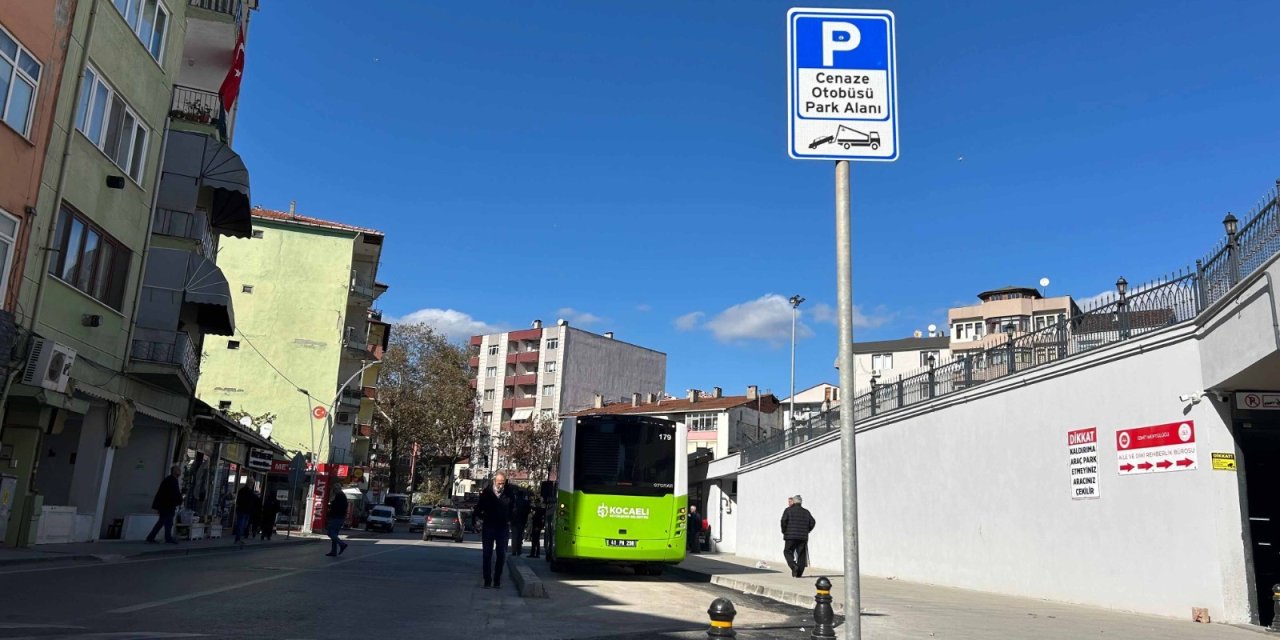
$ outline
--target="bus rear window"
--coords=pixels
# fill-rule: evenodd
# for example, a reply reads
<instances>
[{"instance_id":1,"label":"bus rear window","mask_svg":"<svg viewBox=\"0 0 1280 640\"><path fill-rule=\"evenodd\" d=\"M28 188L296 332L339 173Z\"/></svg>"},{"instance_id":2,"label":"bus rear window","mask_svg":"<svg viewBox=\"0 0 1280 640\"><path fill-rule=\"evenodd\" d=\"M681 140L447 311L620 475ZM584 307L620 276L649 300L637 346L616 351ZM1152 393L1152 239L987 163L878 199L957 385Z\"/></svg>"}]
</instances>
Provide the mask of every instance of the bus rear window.
<instances>
[{"instance_id":1,"label":"bus rear window","mask_svg":"<svg viewBox=\"0 0 1280 640\"><path fill-rule=\"evenodd\" d=\"M675 448L675 425L656 422L645 424L620 424L607 417L585 417L577 421L576 446L574 460L574 484L576 489L589 493L648 496L658 496L674 493L676 455Z\"/></svg>"}]
</instances>

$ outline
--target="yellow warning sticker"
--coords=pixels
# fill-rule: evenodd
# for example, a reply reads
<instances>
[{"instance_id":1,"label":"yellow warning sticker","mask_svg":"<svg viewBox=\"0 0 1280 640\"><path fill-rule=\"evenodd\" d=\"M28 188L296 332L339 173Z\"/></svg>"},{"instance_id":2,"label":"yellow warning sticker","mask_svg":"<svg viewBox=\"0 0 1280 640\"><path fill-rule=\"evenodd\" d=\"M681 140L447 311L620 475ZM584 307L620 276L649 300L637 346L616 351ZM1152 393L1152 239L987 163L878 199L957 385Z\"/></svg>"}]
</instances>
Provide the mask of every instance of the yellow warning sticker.
<instances>
[{"instance_id":1,"label":"yellow warning sticker","mask_svg":"<svg viewBox=\"0 0 1280 640\"><path fill-rule=\"evenodd\" d=\"M1212 461L1212 466L1213 470L1236 471L1236 461L1234 453L1221 453L1215 452L1211 453Z\"/></svg>"}]
</instances>

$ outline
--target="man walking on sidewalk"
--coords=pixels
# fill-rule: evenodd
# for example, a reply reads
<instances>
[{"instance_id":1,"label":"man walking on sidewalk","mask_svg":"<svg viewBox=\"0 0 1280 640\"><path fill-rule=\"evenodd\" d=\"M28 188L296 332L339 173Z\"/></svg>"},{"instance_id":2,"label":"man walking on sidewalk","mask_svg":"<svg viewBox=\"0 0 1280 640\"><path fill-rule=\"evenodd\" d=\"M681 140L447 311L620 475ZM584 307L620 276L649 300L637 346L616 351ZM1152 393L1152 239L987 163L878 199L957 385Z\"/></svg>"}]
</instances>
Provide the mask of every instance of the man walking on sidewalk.
<instances>
[{"instance_id":1,"label":"man walking on sidewalk","mask_svg":"<svg viewBox=\"0 0 1280 640\"><path fill-rule=\"evenodd\" d=\"M515 502L514 507L512 526L512 543L514 556L521 556L523 551L523 543L528 521L530 509L530 502L529 497L522 488L517 486L512 488L513 498Z\"/></svg>"},{"instance_id":2,"label":"man walking on sidewalk","mask_svg":"<svg viewBox=\"0 0 1280 640\"><path fill-rule=\"evenodd\" d=\"M145 540L149 543L156 543L156 537L163 526L166 543L176 544L177 540L173 536L173 529L175 512L182 502L181 488L178 479L181 472L177 464L171 466L169 475L163 479L153 500L152 508L158 512L159 519Z\"/></svg>"},{"instance_id":3,"label":"man walking on sidewalk","mask_svg":"<svg viewBox=\"0 0 1280 640\"><path fill-rule=\"evenodd\" d=\"M348 502L340 481L334 478L331 490L331 498L326 511L326 532L331 541L331 551L326 556L333 557L345 552L349 545L338 538L348 511Z\"/></svg>"},{"instance_id":4,"label":"man walking on sidewalk","mask_svg":"<svg viewBox=\"0 0 1280 640\"><path fill-rule=\"evenodd\" d=\"M700 543L703 526L703 518L698 512L696 506L691 505L689 508L687 534L687 552L695 554L700 550Z\"/></svg>"},{"instance_id":5,"label":"man walking on sidewalk","mask_svg":"<svg viewBox=\"0 0 1280 640\"><path fill-rule=\"evenodd\" d=\"M501 580L510 533L510 525L514 515L515 501L512 490L506 489L506 476L499 472L494 477L492 484L482 492L474 512L482 521L482 564L484 588L500 588ZM496 564L494 557L496 551Z\"/></svg>"},{"instance_id":6,"label":"man walking on sidewalk","mask_svg":"<svg viewBox=\"0 0 1280 640\"><path fill-rule=\"evenodd\" d=\"M252 482L248 482L238 491L235 503L234 543L242 545L244 539L250 535L250 528L251 518L254 511L255 496L252 486Z\"/></svg>"},{"instance_id":7,"label":"man walking on sidewalk","mask_svg":"<svg viewBox=\"0 0 1280 640\"><path fill-rule=\"evenodd\" d=\"M540 500L534 504L531 513L530 527L531 549L530 558L539 558L541 549L541 542L545 525L545 520L546 508Z\"/></svg>"},{"instance_id":8,"label":"man walking on sidewalk","mask_svg":"<svg viewBox=\"0 0 1280 640\"><path fill-rule=\"evenodd\" d=\"M807 543L809 535L817 523L810 512L802 506L802 496L798 494L788 499L789 505L784 511L781 520L781 527L784 538L784 555L794 577L802 577L808 559L807 550Z\"/></svg>"}]
</instances>

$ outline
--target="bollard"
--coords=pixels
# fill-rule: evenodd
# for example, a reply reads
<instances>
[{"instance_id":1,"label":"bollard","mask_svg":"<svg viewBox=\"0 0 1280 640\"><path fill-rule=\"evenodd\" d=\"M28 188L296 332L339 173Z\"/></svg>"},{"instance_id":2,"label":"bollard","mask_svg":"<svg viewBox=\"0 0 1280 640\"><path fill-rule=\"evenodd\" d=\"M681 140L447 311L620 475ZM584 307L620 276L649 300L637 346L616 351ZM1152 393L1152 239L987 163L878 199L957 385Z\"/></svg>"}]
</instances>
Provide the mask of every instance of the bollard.
<instances>
[{"instance_id":1,"label":"bollard","mask_svg":"<svg viewBox=\"0 0 1280 640\"><path fill-rule=\"evenodd\" d=\"M811 635L811 639L831 639L837 637L833 625L835 616L832 604L832 597L830 593L832 583L825 577L819 577L815 584L816 590L814 612L815 626Z\"/></svg>"},{"instance_id":2,"label":"bollard","mask_svg":"<svg viewBox=\"0 0 1280 640\"><path fill-rule=\"evenodd\" d=\"M1275 584L1272 589L1273 597L1273 620L1267 630L1273 632L1280 632L1280 584Z\"/></svg>"},{"instance_id":3,"label":"bollard","mask_svg":"<svg viewBox=\"0 0 1280 640\"><path fill-rule=\"evenodd\" d=\"M707 638L736 638L736 632L733 628L733 620L736 615L736 611L731 601L725 598L717 598L711 604L708 610L711 625L707 632Z\"/></svg>"}]
</instances>

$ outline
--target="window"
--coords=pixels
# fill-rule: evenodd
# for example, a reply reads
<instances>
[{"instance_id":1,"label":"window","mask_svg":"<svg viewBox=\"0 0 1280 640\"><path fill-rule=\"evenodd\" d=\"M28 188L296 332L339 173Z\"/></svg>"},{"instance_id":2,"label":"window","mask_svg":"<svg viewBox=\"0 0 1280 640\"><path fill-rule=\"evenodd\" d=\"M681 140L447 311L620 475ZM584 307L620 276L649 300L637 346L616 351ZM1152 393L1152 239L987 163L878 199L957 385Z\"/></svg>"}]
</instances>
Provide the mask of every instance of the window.
<instances>
[{"instance_id":1,"label":"window","mask_svg":"<svg viewBox=\"0 0 1280 640\"><path fill-rule=\"evenodd\" d=\"M526 352L539 352L539 343L536 341L526 342Z\"/></svg>"},{"instance_id":2,"label":"window","mask_svg":"<svg viewBox=\"0 0 1280 640\"><path fill-rule=\"evenodd\" d=\"M232 350L238 350L240 347L240 341L228 340L227 345L227 349Z\"/></svg>"},{"instance_id":3,"label":"window","mask_svg":"<svg viewBox=\"0 0 1280 640\"><path fill-rule=\"evenodd\" d=\"M34 103L42 67L41 63L26 50L4 29L0 28L0 117L20 134L25 137L29 136Z\"/></svg>"},{"instance_id":4,"label":"window","mask_svg":"<svg viewBox=\"0 0 1280 640\"><path fill-rule=\"evenodd\" d=\"M488 355L494 356L498 355L499 351L499 345L491 345L488 350Z\"/></svg>"},{"instance_id":5,"label":"window","mask_svg":"<svg viewBox=\"0 0 1280 640\"><path fill-rule=\"evenodd\" d=\"M495 393L495 389L485 389L483 395L483 401L490 401L494 400Z\"/></svg>"},{"instance_id":6,"label":"window","mask_svg":"<svg viewBox=\"0 0 1280 640\"><path fill-rule=\"evenodd\" d=\"M973 341L980 340L985 333L983 321L977 321L954 323L952 330L952 339L958 341Z\"/></svg>"},{"instance_id":7,"label":"window","mask_svg":"<svg viewBox=\"0 0 1280 640\"><path fill-rule=\"evenodd\" d=\"M218 402L218 409L224 412L230 410L232 405L232 401L222 400Z\"/></svg>"},{"instance_id":8,"label":"window","mask_svg":"<svg viewBox=\"0 0 1280 640\"><path fill-rule=\"evenodd\" d=\"M252 230L252 237L256 239L262 239L264 236L264 232L261 230Z\"/></svg>"},{"instance_id":9,"label":"window","mask_svg":"<svg viewBox=\"0 0 1280 640\"><path fill-rule=\"evenodd\" d=\"M156 0L113 0L114 5L126 22L155 60L160 61L164 51L169 14L164 5Z\"/></svg>"},{"instance_id":10,"label":"window","mask_svg":"<svg viewBox=\"0 0 1280 640\"><path fill-rule=\"evenodd\" d=\"M549 338L546 342L546 349L550 350L558 348L558 342L559 342L558 338Z\"/></svg>"},{"instance_id":11,"label":"window","mask_svg":"<svg viewBox=\"0 0 1280 640\"><path fill-rule=\"evenodd\" d=\"M497 378L497 367L487 367L485 372L486 378Z\"/></svg>"},{"instance_id":12,"label":"window","mask_svg":"<svg viewBox=\"0 0 1280 640\"><path fill-rule=\"evenodd\" d=\"M542 395L545 397L549 397L554 396L555 390L555 385L542 385Z\"/></svg>"},{"instance_id":13,"label":"window","mask_svg":"<svg viewBox=\"0 0 1280 640\"><path fill-rule=\"evenodd\" d=\"M889 370L893 368L893 353L885 353L883 354L872 354L872 370Z\"/></svg>"},{"instance_id":14,"label":"window","mask_svg":"<svg viewBox=\"0 0 1280 640\"><path fill-rule=\"evenodd\" d=\"M718 414L715 412L703 412L701 413L691 413L686 416L686 424L689 431L715 431L718 427Z\"/></svg>"},{"instance_id":15,"label":"window","mask_svg":"<svg viewBox=\"0 0 1280 640\"><path fill-rule=\"evenodd\" d=\"M491 427L493 422L493 412L485 412L483 415L483 423L485 427Z\"/></svg>"},{"instance_id":16,"label":"window","mask_svg":"<svg viewBox=\"0 0 1280 640\"><path fill-rule=\"evenodd\" d=\"M827 387L824 391L824 399L829 402L839 402L839 395L840 391L839 387Z\"/></svg>"},{"instance_id":17,"label":"window","mask_svg":"<svg viewBox=\"0 0 1280 640\"><path fill-rule=\"evenodd\" d=\"M557 363L554 361L547 361L545 364L545 373L555 373L557 369L556 368Z\"/></svg>"},{"instance_id":18,"label":"window","mask_svg":"<svg viewBox=\"0 0 1280 640\"><path fill-rule=\"evenodd\" d=\"M76 127L96 146L136 182L141 184L149 131L123 99L108 86L97 71L87 66L77 109Z\"/></svg>"},{"instance_id":19,"label":"window","mask_svg":"<svg viewBox=\"0 0 1280 640\"><path fill-rule=\"evenodd\" d=\"M934 364L940 364L941 362L939 355L939 351L924 351L920 352L920 366L925 367L929 366L929 360L931 356L934 360Z\"/></svg>"},{"instance_id":20,"label":"window","mask_svg":"<svg viewBox=\"0 0 1280 640\"><path fill-rule=\"evenodd\" d=\"M248 294L252 294L254 289L254 285L242 285L242 293Z\"/></svg>"},{"instance_id":21,"label":"window","mask_svg":"<svg viewBox=\"0 0 1280 640\"><path fill-rule=\"evenodd\" d=\"M122 307L131 254L124 246L102 233L88 221L64 206L60 213L55 231L54 247L51 251L50 273L70 285L118 310Z\"/></svg>"},{"instance_id":22,"label":"window","mask_svg":"<svg viewBox=\"0 0 1280 640\"><path fill-rule=\"evenodd\" d=\"M2 300L7 292L7 285L10 273L13 250L16 240L20 223L19 219L0 209L0 279L0 300Z\"/></svg>"},{"instance_id":23,"label":"window","mask_svg":"<svg viewBox=\"0 0 1280 640\"><path fill-rule=\"evenodd\" d=\"M1064 320L1064 314L1060 313L1056 314L1048 314L1036 315L1034 318L1034 328L1037 330L1041 330L1046 328L1055 326Z\"/></svg>"},{"instance_id":24,"label":"window","mask_svg":"<svg viewBox=\"0 0 1280 640\"><path fill-rule=\"evenodd\" d=\"M541 409L539 416L539 420L553 420L555 416L555 409Z\"/></svg>"}]
</instances>

